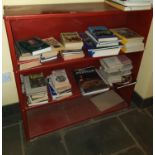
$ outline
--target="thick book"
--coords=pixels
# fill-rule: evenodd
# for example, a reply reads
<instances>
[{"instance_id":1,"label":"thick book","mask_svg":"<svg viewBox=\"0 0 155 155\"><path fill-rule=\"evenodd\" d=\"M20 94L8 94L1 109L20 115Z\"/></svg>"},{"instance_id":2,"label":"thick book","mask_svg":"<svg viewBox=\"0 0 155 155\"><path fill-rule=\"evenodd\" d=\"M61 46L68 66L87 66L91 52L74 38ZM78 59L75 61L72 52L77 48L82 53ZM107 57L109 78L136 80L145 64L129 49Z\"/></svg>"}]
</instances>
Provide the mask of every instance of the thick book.
<instances>
[{"instance_id":1,"label":"thick book","mask_svg":"<svg viewBox=\"0 0 155 155\"><path fill-rule=\"evenodd\" d=\"M24 87L25 87L26 95L31 95L36 93L45 92L47 91L47 86L45 78L43 74L41 73L37 74L35 74L27 75L23 77Z\"/></svg>"},{"instance_id":2,"label":"thick book","mask_svg":"<svg viewBox=\"0 0 155 155\"><path fill-rule=\"evenodd\" d=\"M104 2L111 6L123 11L132 11L145 10L150 10L151 9L151 5L141 6L125 6L115 2L112 0L105 0Z\"/></svg>"},{"instance_id":3,"label":"thick book","mask_svg":"<svg viewBox=\"0 0 155 155\"><path fill-rule=\"evenodd\" d=\"M20 50L20 54L23 55L27 53L29 53L33 55L38 55L45 52L51 51L52 49L50 45L43 41L38 37L32 37L32 38L24 40L17 41L16 44L17 48Z\"/></svg>"},{"instance_id":4,"label":"thick book","mask_svg":"<svg viewBox=\"0 0 155 155\"><path fill-rule=\"evenodd\" d=\"M75 79L80 88L82 95L90 95L98 93L104 92L108 90L109 90L109 86L102 80L96 71L95 67L91 66L92 67L88 67L74 70L73 74L74 74Z\"/></svg>"},{"instance_id":5,"label":"thick book","mask_svg":"<svg viewBox=\"0 0 155 155\"><path fill-rule=\"evenodd\" d=\"M53 70L52 72L51 79L53 84L56 89L69 88L71 88L71 84L70 83L66 72L65 69L59 69L57 70Z\"/></svg>"},{"instance_id":6,"label":"thick book","mask_svg":"<svg viewBox=\"0 0 155 155\"><path fill-rule=\"evenodd\" d=\"M103 26L89 26L88 28L88 32L94 37L95 37L96 40L100 42L105 41L111 41L118 40L118 38L113 34L114 33L110 31L107 27Z\"/></svg>"},{"instance_id":7,"label":"thick book","mask_svg":"<svg viewBox=\"0 0 155 155\"><path fill-rule=\"evenodd\" d=\"M65 50L69 50L80 49L83 47L83 43L82 39L79 34L78 32L64 32L60 34L62 42L64 46Z\"/></svg>"}]
</instances>

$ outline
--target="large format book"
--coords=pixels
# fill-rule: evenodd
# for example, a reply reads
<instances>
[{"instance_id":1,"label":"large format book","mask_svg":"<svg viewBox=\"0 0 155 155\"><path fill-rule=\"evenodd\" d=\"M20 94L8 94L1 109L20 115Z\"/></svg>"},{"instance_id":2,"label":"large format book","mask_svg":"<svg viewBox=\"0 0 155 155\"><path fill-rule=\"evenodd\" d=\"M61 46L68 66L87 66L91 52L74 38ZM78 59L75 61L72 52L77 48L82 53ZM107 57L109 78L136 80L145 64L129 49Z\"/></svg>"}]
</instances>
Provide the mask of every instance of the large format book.
<instances>
[{"instance_id":1,"label":"large format book","mask_svg":"<svg viewBox=\"0 0 155 155\"><path fill-rule=\"evenodd\" d=\"M121 50L125 53L135 52L139 51L143 51L144 49L144 42L143 44L144 37L138 34L132 30L128 28L114 28L116 29L111 29L112 32L113 30L113 34L114 32L116 36L117 35L121 40L121 44L122 42L123 46Z\"/></svg>"},{"instance_id":2,"label":"large format book","mask_svg":"<svg viewBox=\"0 0 155 155\"><path fill-rule=\"evenodd\" d=\"M111 41L118 40L118 39L107 27L103 26L89 26L88 29L88 31L90 34L91 35L99 42L107 41Z\"/></svg>"},{"instance_id":3,"label":"large format book","mask_svg":"<svg viewBox=\"0 0 155 155\"><path fill-rule=\"evenodd\" d=\"M104 67L108 69L114 69L112 68L121 69L123 65L122 64L120 60L119 60L117 56L111 56L113 57L109 57L100 59L100 64Z\"/></svg>"},{"instance_id":4,"label":"large format book","mask_svg":"<svg viewBox=\"0 0 155 155\"><path fill-rule=\"evenodd\" d=\"M94 104L100 111L104 111L114 107L115 106L120 104L124 102L124 101L117 93L112 90L105 92L98 95L94 96L91 98L90 99Z\"/></svg>"},{"instance_id":5,"label":"large format book","mask_svg":"<svg viewBox=\"0 0 155 155\"><path fill-rule=\"evenodd\" d=\"M105 0L104 2L111 6L123 11L132 11L136 10L134 11L143 10L150 10L151 9L151 5L141 6L125 6L115 2L112 0Z\"/></svg>"},{"instance_id":6,"label":"large format book","mask_svg":"<svg viewBox=\"0 0 155 155\"><path fill-rule=\"evenodd\" d=\"M59 35L61 35L61 39L64 46L65 50L72 50L81 49L83 45L83 42L79 34L77 33L79 32L64 32Z\"/></svg>"},{"instance_id":7,"label":"large format book","mask_svg":"<svg viewBox=\"0 0 155 155\"><path fill-rule=\"evenodd\" d=\"M47 86L45 78L43 74L41 73L37 74L35 74L27 75L23 77L24 86L25 86L26 95L31 95L36 93L45 92L47 91Z\"/></svg>"},{"instance_id":8,"label":"large format book","mask_svg":"<svg viewBox=\"0 0 155 155\"><path fill-rule=\"evenodd\" d=\"M107 84L102 80L96 71L95 67L91 66L92 67L80 68L82 69L77 69L73 72L74 74L75 79L77 82L80 88L82 95L88 95L104 92L108 90L109 90L109 88Z\"/></svg>"},{"instance_id":9,"label":"large format book","mask_svg":"<svg viewBox=\"0 0 155 155\"><path fill-rule=\"evenodd\" d=\"M29 53L33 55L38 55L45 52L51 51L52 48L45 42L40 39L41 38L36 37L32 37L32 38L24 40L17 41L16 44L16 45L19 50L21 55L23 55Z\"/></svg>"},{"instance_id":10,"label":"large format book","mask_svg":"<svg viewBox=\"0 0 155 155\"><path fill-rule=\"evenodd\" d=\"M128 28L114 28L116 29L111 29L111 31L121 39L122 44L130 43L134 43L135 44L143 41L144 39L145 38L134 31Z\"/></svg>"}]
</instances>

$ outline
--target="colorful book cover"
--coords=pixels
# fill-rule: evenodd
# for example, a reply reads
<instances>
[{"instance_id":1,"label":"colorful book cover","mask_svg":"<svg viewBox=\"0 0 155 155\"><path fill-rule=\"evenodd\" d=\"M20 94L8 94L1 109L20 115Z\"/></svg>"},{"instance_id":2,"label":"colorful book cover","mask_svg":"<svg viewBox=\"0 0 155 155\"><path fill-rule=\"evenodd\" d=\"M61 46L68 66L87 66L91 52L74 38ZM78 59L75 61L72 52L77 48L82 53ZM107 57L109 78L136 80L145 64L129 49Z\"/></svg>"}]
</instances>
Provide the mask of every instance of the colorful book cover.
<instances>
[{"instance_id":1,"label":"colorful book cover","mask_svg":"<svg viewBox=\"0 0 155 155\"><path fill-rule=\"evenodd\" d=\"M113 34L114 33L110 31L107 27L103 26L90 26L89 25L88 30L96 39L96 40L101 41L108 40L106 39L113 40L118 40L118 38Z\"/></svg>"},{"instance_id":2,"label":"colorful book cover","mask_svg":"<svg viewBox=\"0 0 155 155\"><path fill-rule=\"evenodd\" d=\"M91 66L92 67L88 67L80 69L75 70L74 73L75 80L76 80L80 88L82 93L85 94L92 92L96 93L94 92L101 90L105 90L109 89L107 85L100 77L96 71L95 67Z\"/></svg>"}]
</instances>

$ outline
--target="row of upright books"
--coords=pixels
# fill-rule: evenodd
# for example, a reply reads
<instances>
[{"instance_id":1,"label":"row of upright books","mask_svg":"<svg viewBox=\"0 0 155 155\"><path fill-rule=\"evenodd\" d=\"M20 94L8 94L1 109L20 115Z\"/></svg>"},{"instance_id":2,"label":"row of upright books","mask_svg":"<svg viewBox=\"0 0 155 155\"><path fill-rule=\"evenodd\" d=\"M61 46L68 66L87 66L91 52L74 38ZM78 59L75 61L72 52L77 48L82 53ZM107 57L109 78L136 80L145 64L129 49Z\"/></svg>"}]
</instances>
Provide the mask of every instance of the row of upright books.
<instances>
[{"instance_id":1,"label":"row of upright books","mask_svg":"<svg viewBox=\"0 0 155 155\"><path fill-rule=\"evenodd\" d=\"M92 95L100 93L102 93L109 90L110 88L111 87L116 86L120 88L132 83L133 79L132 78L132 71L133 67L132 62L127 56L123 55L118 55L120 56L114 56L100 59L100 65L99 69L94 66L90 66L74 69L71 74L72 78L74 78L78 85L81 93L83 96ZM48 76L44 76L43 73L33 74L29 75L21 76L22 81L23 93L26 95L28 104L30 106L47 103L49 102L49 98L48 96L50 95L53 101L57 101L69 97L73 95L72 89L72 85L68 77L68 75L65 69L58 69L51 71L51 72Z\"/></svg>"},{"instance_id":2,"label":"row of upright books","mask_svg":"<svg viewBox=\"0 0 155 155\"><path fill-rule=\"evenodd\" d=\"M92 57L97 57L117 55L120 51L121 50L125 53L131 52L142 51L144 50L144 42L143 44L144 37L143 37L132 30L127 28L122 28L108 29L107 27L103 26L89 26L85 32L77 33L79 32L64 32L60 34L61 41L59 41L53 37L49 37L44 39L42 39L38 37L33 37L29 39L16 41L16 51L19 62L20 70L26 69L38 66L45 62L54 61L58 59L58 57L62 57L64 60L68 60L82 58L86 56L84 55L88 55Z\"/></svg>"},{"instance_id":3,"label":"row of upright books","mask_svg":"<svg viewBox=\"0 0 155 155\"><path fill-rule=\"evenodd\" d=\"M151 0L105 0L105 4L106 3L111 6L124 11L140 10L149 10L153 7L152 6L153 1Z\"/></svg>"}]
</instances>

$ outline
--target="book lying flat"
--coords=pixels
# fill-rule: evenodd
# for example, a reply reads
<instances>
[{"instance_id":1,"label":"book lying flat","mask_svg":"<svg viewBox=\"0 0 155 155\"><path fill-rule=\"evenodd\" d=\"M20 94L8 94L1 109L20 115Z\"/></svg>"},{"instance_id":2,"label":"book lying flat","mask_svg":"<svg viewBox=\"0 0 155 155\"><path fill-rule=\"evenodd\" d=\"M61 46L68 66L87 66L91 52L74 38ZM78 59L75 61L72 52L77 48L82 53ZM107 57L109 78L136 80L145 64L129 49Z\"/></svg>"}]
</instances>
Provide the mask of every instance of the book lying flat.
<instances>
[{"instance_id":1,"label":"book lying flat","mask_svg":"<svg viewBox=\"0 0 155 155\"><path fill-rule=\"evenodd\" d=\"M31 53L34 57L34 55L38 55L45 52L50 51L53 49L45 42L40 39L41 38L36 37L32 37L32 38L24 40L17 41L16 44L16 45L19 50L21 55L23 55L27 53Z\"/></svg>"},{"instance_id":2,"label":"book lying flat","mask_svg":"<svg viewBox=\"0 0 155 155\"><path fill-rule=\"evenodd\" d=\"M125 6L118 3L114 2L111 0L105 0L104 2L111 6L123 11L131 11L136 10L134 11L138 10L136 11L141 10L150 10L151 9L151 5L141 6Z\"/></svg>"},{"instance_id":3,"label":"book lying flat","mask_svg":"<svg viewBox=\"0 0 155 155\"><path fill-rule=\"evenodd\" d=\"M112 0L112 1L120 4L126 6L146 6L151 5L151 1L149 0L144 0L146 1L142 0L144 1L138 0Z\"/></svg>"},{"instance_id":4,"label":"book lying flat","mask_svg":"<svg viewBox=\"0 0 155 155\"><path fill-rule=\"evenodd\" d=\"M134 31L128 28L114 28L116 29L111 29L111 31L121 39L122 44L130 43L134 43L135 44L136 43L143 42L144 39L145 38Z\"/></svg>"},{"instance_id":5,"label":"book lying flat","mask_svg":"<svg viewBox=\"0 0 155 155\"><path fill-rule=\"evenodd\" d=\"M91 35L98 41L100 42L105 41L111 41L118 40L118 39L107 27L103 26L89 26L88 29L88 31L90 34Z\"/></svg>"},{"instance_id":6,"label":"book lying flat","mask_svg":"<svg viewBox=\"0 0 155 155\"><path fill-rule=\"evenodd\" d=\"M109 86L102 80L96 71L95 67L91 66L92 67L89 67L78 69L73 72L74 74L75 80L76 80L78 85L79 85L82 95L89 95L103 92L109 90Z\"/></svg>"},{"instance_id":7,"label":"book lying flat","mask_svg":"<svg viewBox=\"0 0 155 155\"><path fill-rule=\"evenodd\" d=\"M79 34L77 33L79 32L64 32L60 34L63 45L64 45L64 49L67 50L81 49L83 45L82 39L81 38Z\"/></svg>"},{"instance_id":8,"label":"book lying flat","mask_svg":"<svg viewBox=\"0 0 155 155\"><path fill-rule=\"evenodd\" d=\"M89 99L94 103L94 104L100 111L104 111L113 107L123 102L124 101L115 91L111 90L106 92L105 92L95 96Z\"/></svg>"}]
</instances>

